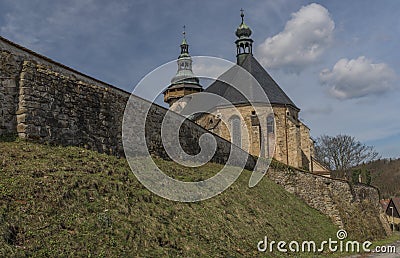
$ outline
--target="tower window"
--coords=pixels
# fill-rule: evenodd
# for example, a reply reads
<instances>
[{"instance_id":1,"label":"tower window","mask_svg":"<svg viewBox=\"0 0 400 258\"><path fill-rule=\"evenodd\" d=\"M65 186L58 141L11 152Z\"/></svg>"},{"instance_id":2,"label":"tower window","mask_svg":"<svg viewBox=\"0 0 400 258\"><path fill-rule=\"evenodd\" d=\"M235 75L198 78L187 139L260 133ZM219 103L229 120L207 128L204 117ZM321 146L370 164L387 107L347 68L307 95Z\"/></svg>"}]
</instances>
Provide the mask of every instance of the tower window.
<instances>
[{"instance_id":1,"label":"tower window","mask_svg":"<svg viewBox=\"0 0 400 258\"><path fill-rule=\"evenodd\" d=\"M267 121L267 132L270 133L274 133L274 114L270 114L269 116L268 114Z\"/></svg>"},{"instance_id":2,"label":"tower window","mask_svg":"<svg viewBox=\"0 0 400 258\"><path fill-rule=\"evenodd\" d=\"M231 129L231 135L232 143L239 147L241 147L241 122L240 117L236 116L232 116L230 119Z\"/></svg>"}]
</instances>

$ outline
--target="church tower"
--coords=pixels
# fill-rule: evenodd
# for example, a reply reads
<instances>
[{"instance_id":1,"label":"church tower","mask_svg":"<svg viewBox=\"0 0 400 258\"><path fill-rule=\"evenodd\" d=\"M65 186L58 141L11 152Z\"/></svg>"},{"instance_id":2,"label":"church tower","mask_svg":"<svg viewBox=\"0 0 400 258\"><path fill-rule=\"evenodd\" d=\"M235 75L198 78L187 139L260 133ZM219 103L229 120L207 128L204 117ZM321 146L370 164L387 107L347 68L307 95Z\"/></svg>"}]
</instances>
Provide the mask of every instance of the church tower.
<instances>
[{"instance_id":1,"label":"church tower","mask_svg":"<svg viewBox=\"0 0 400 258\"><path fill-rule=\"evenodd\" d=\"M211 130L218 135L236 144L236 145L245 147L246 151L255 156L266 157L272 157L281 162L289 165L295 167L308 169L311 161L309 129L300 122L298 115L300 110L256 59L253 55L253 46L252 31L249 26L245 23L243 10L240 11L241 21L235 32L237 38L235 42L236 48L237 65L247 71L259 84L250 83L242 86L247 88L250 93L258 91L260 86L268 97L269 102L259 102L257 96L250 94L246 97L239 92L239 91L222 80L216 81L207 88L205 92L218 95L229 101L240 112L241 116L236 118L232 109L222 106L216 107L213 113L218 114L231 123L224 126L223 123L214 124L209 117L198 118L197 122L207 129ZM234 67L225 72L221 77L228 76L231 78L239 78L238 69ZM247 133L242 130L243 125L248 128ZM229 127L235 134L230 134ZM255 104L257 107L257 114L254 108ZM235 135L239 135L240 137L233 138ZM213 118L213 122L218 120Z\"/></svg>"},{"instance_id":2,"label":"church tower","mask_svg":"<svg viewBox=\"0 0 400 258\"><path fill-rule=\"evenodd\" d=\"M245 10L241 9L241 23L237 29L235 34L239 38L234 42L236 43L237 51L237 65L241 65L244 60L248 55L252 55L252 47L253 41L250 37L252 33L251 29L244 23L244 11Z\"/></svg>"},{"instance_id":3,"label":"church tower","mask_svg":"<svg viewBox=\"0 0 400 258\"><path fill-rule=\"evenodd\" d=\"M189 54L189 46L186 39L186 34L185 29L183 33L183 38L182 42L180 46L181 52L177 60L178 68L176 75L172 78L171 83L168 87L164 92L164 102L168 103L171 108L176 101L187 95L203 91L203 89L199 82L199 80L194 74L192 70L192 60Z\"/></svg>"}]
</instances>

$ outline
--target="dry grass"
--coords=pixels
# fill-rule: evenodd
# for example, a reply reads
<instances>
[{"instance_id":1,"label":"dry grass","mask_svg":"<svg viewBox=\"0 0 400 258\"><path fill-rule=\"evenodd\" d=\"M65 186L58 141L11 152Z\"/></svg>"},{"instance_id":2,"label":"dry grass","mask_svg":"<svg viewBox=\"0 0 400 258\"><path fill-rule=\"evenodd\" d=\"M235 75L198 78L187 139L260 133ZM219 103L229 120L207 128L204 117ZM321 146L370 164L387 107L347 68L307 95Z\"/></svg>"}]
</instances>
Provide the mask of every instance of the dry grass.
<instances>
[{"instance_id":1,"label":"dry grass","mask_svg":"<svg viewBox=\"0 0 400 258\"><path fill-rule=\"evenodd\" d=\"M182 203L170 201L159 197L145 189L136 179L125 160L74 147L55 147L36 144L10 138L0 142L0 256L24 256L69 257L73 256L108 257L225 257L258 256L257 243L266 236L272 240L313 240L317 242L336 236L336 228L329 219L265 177L255 188L248 188L249 171L244 171L237 181L226 191L214 198L196 203ZM221 165L208 164L200 168L189 169L178 166L171 162L155 159L158 166L179 178L187 179L208 177L221 169ZM276 253L268 256L277 257Z\"/></svg>"}]
</instances>

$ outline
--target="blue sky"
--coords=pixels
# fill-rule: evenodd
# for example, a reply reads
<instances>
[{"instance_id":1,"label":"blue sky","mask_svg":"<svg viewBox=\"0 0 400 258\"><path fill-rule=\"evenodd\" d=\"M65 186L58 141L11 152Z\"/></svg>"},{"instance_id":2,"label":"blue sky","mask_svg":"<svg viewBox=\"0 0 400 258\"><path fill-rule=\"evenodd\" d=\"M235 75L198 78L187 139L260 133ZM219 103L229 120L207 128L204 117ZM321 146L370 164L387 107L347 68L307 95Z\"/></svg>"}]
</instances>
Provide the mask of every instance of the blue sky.
<instances>
[{"instance_id":1,"label":"blue sky","mask_svg":"<svg viewBox=\"0 0 400 258\"><path fill-rule=\"evenodd\" d=\"M159 66L178 57L182 26L186 25L191 55L213 56L235 61L235 30L240 22L240 8L245 10L245 20L252 30L256 57L301 110L300 117L310 127L313 138L322 134L335 135L341 133L352 135L366 144L374 145L383 157L400 157L400 120L398 115L400 100L399 78L400 72L400 53L398 47L400 40L400 1L395 0L373 1L366 0L304 1L277 0L254 1L210 0L200 1L178 0L160 1L138 0L134 1L76 0L0 0L0 35L6 38L89 75L129 91L147 74Z\"/></svg>"}]
</instances>

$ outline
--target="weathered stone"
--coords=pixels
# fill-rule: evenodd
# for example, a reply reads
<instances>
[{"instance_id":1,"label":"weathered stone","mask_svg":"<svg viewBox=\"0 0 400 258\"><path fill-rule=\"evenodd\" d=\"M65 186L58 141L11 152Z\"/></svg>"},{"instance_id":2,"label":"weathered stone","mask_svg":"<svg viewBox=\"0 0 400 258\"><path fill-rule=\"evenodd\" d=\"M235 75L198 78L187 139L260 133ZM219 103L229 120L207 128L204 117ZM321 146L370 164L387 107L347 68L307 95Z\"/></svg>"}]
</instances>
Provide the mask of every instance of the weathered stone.
<instances>
[{"instance_id":1,"label":"weathered stone","mask_svg":"<svg viewBox=\"0 0 400 258\"><path fill-rule=\"evenodd\" d=\"M331 218L332 222L338 226L347 230L350 234L350 236L359 239L374 239L383 237L386 233L384 229L388 225L380 219L379 193L377 189L366 185L352 185L346 181L332 179L306 172L298 171L294 169L281 170L270 169L267 174L268 177L278 184L283 186L286 190L296 195L302 199L310 206L318 210Z\"/></svg>"},{"instance_id":2,"label":"weathered stone","mask_svg":"<svg viewBox=\"0 0 400 258\"><path fill-rule=\"evenodd\" d=\"M25 133L27 126L26 124L20 123L19 123L17 127L17 132L20 133Z\"/></svg>"}]
</instances>

